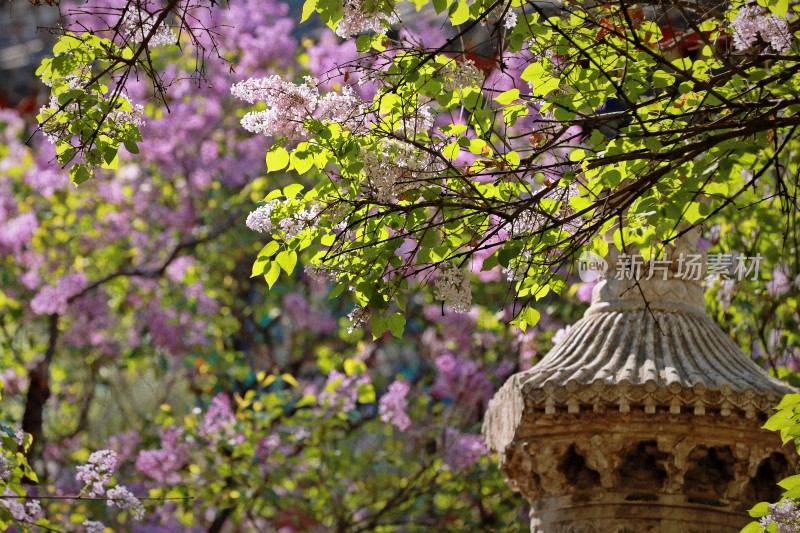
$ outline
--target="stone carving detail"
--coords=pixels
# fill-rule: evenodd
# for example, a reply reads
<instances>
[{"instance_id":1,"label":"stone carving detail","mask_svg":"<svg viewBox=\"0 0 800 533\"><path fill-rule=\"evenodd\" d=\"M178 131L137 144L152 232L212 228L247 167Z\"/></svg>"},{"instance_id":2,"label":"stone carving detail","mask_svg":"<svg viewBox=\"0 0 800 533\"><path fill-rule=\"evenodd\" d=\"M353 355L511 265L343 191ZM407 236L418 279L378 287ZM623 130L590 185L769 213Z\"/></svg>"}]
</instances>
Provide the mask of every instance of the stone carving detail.
<instances>
[{"instance_id":1,"label":"stone carving detail","mask_svg":"<svg viewBox=\"0 0 800 533\"><path fill-rule=\"evenodd\" d=\"M532 503L531 531L544 533L645 533L719 533L736 531L750 520L745 511L757 501L773 499L776 481L798 466L795 450L782 451L779 437L760 428L782 395L794 390L760 369L705 313L702 286L696 282L676 279L671 273L666 280L640 280L639 286L630 291L631 280L603 280L595 286L591 307L566 335L533 369L512 376L491 401L483 423L487 446L501 454L501 467L512 485ZM676 245L675 251L691 251L694 236ZM613 251L608 258L612 264L617 258Z\"/></svg>"}]
</instances>

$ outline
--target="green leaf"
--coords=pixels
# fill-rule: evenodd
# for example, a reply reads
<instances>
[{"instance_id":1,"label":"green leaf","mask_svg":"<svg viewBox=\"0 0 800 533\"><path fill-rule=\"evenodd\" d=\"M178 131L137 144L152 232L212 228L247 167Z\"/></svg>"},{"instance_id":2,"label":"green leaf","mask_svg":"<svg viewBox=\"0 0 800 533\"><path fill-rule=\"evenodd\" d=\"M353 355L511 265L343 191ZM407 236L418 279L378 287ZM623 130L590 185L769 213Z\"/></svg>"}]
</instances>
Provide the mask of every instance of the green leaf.
<instances>
[{"instance_id":1,"label":"green leaf","mask_svg":"<svg viewBox=\"0 0 800 533\"><path fill-rule=\"evenodd\" d=\"M282 250L276 257L275 261L287 274L291 275L297 263L297 253L293 250Z\"/></svg>"},{"instance_id":2,"label":"green leaf","mask_svg":"<svg viewBox=\"0 0 800 533\"><path fill-rule=\"evenodd\" d=\"M525 322L529 326L533 326L537 324L540 318L540 313L535 309L531 307L527 307L524 312L523 318Z\"/></svg>"},{"instance_id":3,"label":"green leaf","mask_svg":"<svg viewBox=\"0 0 800 533\"><path fill-rule=\"evenodd\" d=\"M470 18L470 14L469 7L465 1L458 1L452 5L450 11L451 11L450 18L451 23L455 26L465 23Z\"/></svg>"},{"instance_id":4,"label":"green leaf","mask_svg":"<svg viewBox=\"0 0 800 533\"><path fill-rule=\"evenodd\" d=\"M386 317L386 324L394 337L398 338L402 338L403 333L406 322L405 316L400 313L394 313Z\"/></svg>"},{"instance_id":5,"label":"green leaf","mask_svg":"<svg viewBox=\"0 0 800 533\"><path fill-rule=\"evenodd\" d=\"M503 105L507 105L518 99L520 95L520 90L513 88L502 93L495 98L495 101Z\"/></svg>"},{"instance_id":6,"label":"green leaf","mask_svg":"<svg viewBox=\"0 0 800 533\"><path fill-rule=\"evenodd\" d=\"M91 173L87 166L83 164L76 164L70 169L69 173L71 181L74 185L79 185L85 182L91 178Z\"/></svg>"},{"instance_id":7,"label":"green leaf","mask_svg":"<svg viewBox=\"0 0 800 533\"><path fill-rule=\"evenodd\" d=\"M266 157L267 171L272 172L283 170L289 163L289 155L286 149L278 145L273 145L267 153Z\"/></svg>"},{"instance_id":8,"label":"green leaf","mask_svg":"<svg viewBox=\"0 0 800 533\"><path fill-rule=\"evenodd\" d=\"M317 5L317 0L305 0L302 10L301 22L305 21L316 11Z\"/></svg>"},{"instance_id":9,"label":"green leaf","mask_svg":"<svg viewBox=\"0 0 800 533\"><path fill-rule=\"evenodd\" d=\"M754 521L746 525L739 533L762 533L763 529L759 523Z\"/></svg>"},{"instance_id":10,"label":"green leaf","mask_svg":"<svg viewBox=\"0 0 800 533\"><path fill-rule=\"evenodd\" d=\"M265 275L265 280L271 289L279 277L281 269L277 262L271 262L269 271Z\"/></svg>"},{"instance_id":11,"label":"green leaf","mask_svg":"<svg viewBox=\"0 0 800 533\"><path fill-rule=\"evenodd\" d=\"M751 508L748 512L749 515L754 518L759 518L764 516L768 514L769 508L769 502L760 502Z\"/></svg>"}]
</instances>

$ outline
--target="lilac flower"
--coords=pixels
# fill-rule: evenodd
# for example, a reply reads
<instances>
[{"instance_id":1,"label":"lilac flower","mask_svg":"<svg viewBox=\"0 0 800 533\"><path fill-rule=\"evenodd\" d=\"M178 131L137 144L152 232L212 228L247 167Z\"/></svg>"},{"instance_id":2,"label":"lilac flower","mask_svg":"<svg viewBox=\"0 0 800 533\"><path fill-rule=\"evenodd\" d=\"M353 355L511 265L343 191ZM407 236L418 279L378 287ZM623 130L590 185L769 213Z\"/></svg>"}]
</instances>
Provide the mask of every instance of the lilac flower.
<instances>
[{"instance_id":1,"label":"lilac flower","mask_svg":"<svg viewBox=\"0 0 800 533\"><path fill-rule=\"evenodd\" d=\"M301 140L307 138L308 134L303 122L311 117L318 104L319 94L316 86L317 80L307 76L304 84L298 85L283 81L278 75L267 78L251 78L231 86L233 96L252 104L258 101L264 101L270 109L263 111L248 112L242 119L241 124L248 131L269 136L287 137L292 140Z\"/></svg>"},{"instance_id":2,"label":"lilac flower","mask_svg":"<svg viewBox=\"0 0 800 533\"><path fill-rule=\"evenodd\" d=\"M456 313L467 313L470 309L472 301L472 296L469 279L457 266L451 263L444 263L437 267L437 277L434 283L434 295L436 299L444 301L445 304L451 305Z\"/></svg>"},{"instance_id":3,"label":"lilac flower","mask_svg":"<svg viewBox=\"0 0 800 533\"><path fill-rule=\"evenodd\" d=\"M38 227L38 221L34 213L27 212L5 221L4 223L0 224L0 250L5 249L5 250L18 252L25 244L29 243L34 233Z\"/></svg>"},{"instance_id":4,"label":"lilac flower","mask_svg":"<svg viewBox=\"0 0 800 533\"><path fill-rule=\"evenodd\" d=\"M238 443L244 438L235 430L236 419L229 397L223 393L219 393L213 399L198 427L198 432L201 437L204 437L214 444L223 440L231 442Z\"/></svg>"},{"instance_id":5,"label":"lilac flower","mask_svg":"<svg viewBox=\"0 0 800 533\"><path fill-rule=\"evenodd\" d=\"M452 428L447 428L445 434L445 453L444 460L446 465L454 471L462 471L470 468L476 465L487 452L481 435L469 434L463 434Z\"/></svg>"},{"instance_id":6,"label":"lilac flower","mask_svg":"<svg viewBox=\"0 0 800 533\"><path fill-rule=\"evenodd\" d=\"M186 464L188 456L188 447L186 443L180 441L182 429L172 426L161 430L161 449L140 451L135 464L137 470L152 478L161 484L174 484L180 482L181 477L177 472Z\"/></svg>"},{"instance_id":7,"label":"lilac flower","mask_svg":"<svg viewBox=\"0 0 800 533\"><path fill-rule=\"evenodd\" d=\"M119 485L109 490L107 494L108 499L107 502L109 507L117 507L121 509L130 511L135 520L141 520L144 516L144 509L139 499L130 492L126 487Z\"/></svg>"},{"instance_id":8,"label":"lilac flower","mask_svg":"<svg viewBox=\"0 0 800 533\"><path fill-rule=\"evenodd\" d=\"M103 522L87 520L82 523L84 529L84 533L103 533L105 529Z\"/></svg>"},{"instance_id":9,"label":"lilac flower","mask_svg":"<svg viewBox=\"0 0 800 533\"><path fill-rule=\"evenodd\" d=\"M320 396L321 403L326 406L337 410L344 413L354 410L357 406L358 392L359 386L369 384L371 381L367 374L360 374L348 376L333 368L329 375L323 392Z\"/></svg>"},{"instance_id":10,"label":"lilac flower","mask_svg":"<svg viewBox=\"0 0 800 533\"><path fill-rule=\"evenodd\" d=\"M36 315L57 314L65 314L68 304L68 299L85 288L88 283L88 281L82 273L64 275L56 281L55 285L43 287L32 299L30 303L31 309Z\"/></svg>"},{"instance_id":11,"label":"lilac flower","mask_svg":"<svg viewBox=\"0 0 800 533\"><path fill-rule=\"evenodd\" d=\"M105 494L105 487L110 481L117 464L117 457L116 453L110 450L99 450L91 454L87 464L77 467L78 472L76 476L77 480L83 482L84 486L82 490L87 496L92 497L100 496Z\"/></svg>"},{"instance_id":12,"label":"lilac flower","mask_svg":"<svg viewBox=\"0 0 800 533\"><path fill-rule=\"evenodd\" d=\"M20 496L12 491L7 486L2 495L7 497L0 499L0 505L6 508L14 519L20 521L31 521L31 517L28 515L28 511L22 500L15 498L15 496Z\"/></svg>"},{"instance_id":13,"label":"lilac flower","mask_svg":"<svg viewBox=\"0 0 800 533\"><path fill-rule=\"evenodd\" d=\"M430 390L431 395L437 399L446 399L454 401L459 407L464 409L467 413L472 414L479 412L479 406L486 404L494 392L494 388L488 377L488 372L478 363L446 353L436 358L435 363L437 371L436 379Z\"/></svg>"},{"instance_id":14,"label":"lilac flower","mask_svg":"<svg viewBox=\"0 0 800 533\"><path fill-rule=\"evenodd\" d=\"M278 200L273 200L259 207L248 215L246 222L246 226L250 229L257 232L268 234L272 232L272 228L271 215L274 208L278 203Z\"/></svg>"},{"instance_id":15,"label":"lilac flower","mask_svg":"<svg viewBox=\"0 0 800 533\"><path fill-rule=\"evenodd\" d=\"M379 412L381 420L395 426L403 432L411 425L411 421L406 412L408 405L407 395L410 388L409 383L404 381L395 381L389 387L388 391L381 399L379 403Z\"/></svg>"},{"instance_id":16,"label":"lilac flower","mask_svg":"<svg viewBox=\"0 0 800 533\"><path fill-rule=\"evenodd\" d=\"M739 50L745 50L755 45L759 38L770 45L773 50L779 54L785 54L791 47L792 38L786 19L766 12L759 6L752 4L741 8L732 22L734 46Z\"/></svg>"},{"instance_id":17,"label":"lilac flower","mask_svg":"<svg viewBox=\"0 0 800 533\"><path fill-rule=\"evenodd\" d=\"M364 0L347 0L343 5L344 12L341 20L336 29L336 34L345 39L360 33L369 32L381 32L385 31L384 22L389 25L399 23L399 17L395 14L388 15L376 10L376 3L368 3ZM372 6L372 12L365 12L367 5Z\"/></svg>"},{"instance_id":18,"label":"lilac flower","mask_svg":"<svg viewBox=\"0 0 800 533\"><path fill-rule=\"evenodd\" d=\"M800 529L800 510L795 504L793 500L787 498L781 502L770 504L767 515L759 519L759 523L762 528L766 528L770 525L777 525L776 533L797 533Z\"/></svg>"},{"instance_id":19,"label":"lilac flower","mask_svg":"<svg viewBox=\"0 0 800 533\"><path fill-rule=\"evenodd\" d=\"M174 45L177 41L177 36L173 30L166 26L163 22L153 31L154 23L157 15L152 15L134 6L133 10L128 11L121 23L120 32L133 42L138 43L143 42L146 37L152 32L153 34L147 44L151 47Z\"/></svg>"},{"instance_id":20,"label":"lilac flower","mask_svg":"<svg viewBox=\"0 0 800 533\"><path fill-rule=\"evenodd\" d=\"M791 289L791 282L789 278L789 269L787 265L781 265L774 268L772 274L772 279L767 284L767 289L770 296L777 297L784 295Z\"/></svg>"}]
</instances>

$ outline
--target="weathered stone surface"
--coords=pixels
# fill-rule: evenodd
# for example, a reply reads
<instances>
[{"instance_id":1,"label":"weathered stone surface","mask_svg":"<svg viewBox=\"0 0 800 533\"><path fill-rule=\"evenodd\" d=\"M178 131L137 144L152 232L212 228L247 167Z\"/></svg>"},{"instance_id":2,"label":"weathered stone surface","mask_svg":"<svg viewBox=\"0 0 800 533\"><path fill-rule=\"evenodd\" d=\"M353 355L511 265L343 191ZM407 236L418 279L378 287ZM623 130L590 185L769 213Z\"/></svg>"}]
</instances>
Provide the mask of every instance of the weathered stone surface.
<instances>
[{"instance_id":1,"label":"weathered stone surface","mask_svg":"<svg viewBox=\"0 0 800 533\"><path fill-rule=\"evenodd\" d=\"M705 313L702 287L698 282L675 279L673 272L668 279L641 280L637 287L629 280L605 280L596 285L591 307L564 339L531 370L512 376L491 401L483 426L487 445L501 455L501 466L510 484L532 502L531 531L544 533L567 532L734 532L749 521L746 510L760 500L775 500L781 493L775 482L796 469L797 455L789 445L783 450L779 436L760 428L782 395L793 390L758 367Z\"/></svg>"}]
</instances>

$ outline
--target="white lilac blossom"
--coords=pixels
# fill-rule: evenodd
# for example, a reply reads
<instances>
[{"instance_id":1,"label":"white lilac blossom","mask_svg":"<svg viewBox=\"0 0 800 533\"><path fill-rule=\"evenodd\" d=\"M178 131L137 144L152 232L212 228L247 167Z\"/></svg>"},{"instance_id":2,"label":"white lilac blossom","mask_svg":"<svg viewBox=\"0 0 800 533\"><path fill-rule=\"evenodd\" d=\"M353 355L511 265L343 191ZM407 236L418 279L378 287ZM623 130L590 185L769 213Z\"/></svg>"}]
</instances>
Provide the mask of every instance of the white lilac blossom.
<instances>
[{"instance_id":1,"label":"white lilac blossom","mask_svg":"<svg viewBox=\"0 0 800 533\"><path fill-rule=\"evenodd\" d=\"M75 478L85 484L81 491L90 497L102 496L106 491L105 487L110 481L117 464L117 456L115 452L110 450L99 450L91 454L87 464L77 467L78 472Z\"/></svg>"},{"instance_id":2,"label":"white lilac blossom","mask_svg":"<svg viewBox=\"0 0 800 533\"><path fill-rule=\"evenodd\" d=\"M368 308L364 307L355 307L347 316L351 323L351 324L348 328L348 333L352 333L357 328L362 326L368 322L371 318L371 314Z\"/></svg>"},{"instance_id":3,"label":"white lilac blossom","mask_svg":"<svg viewBox=\"0 0 800 533\"><path fill-rule=\"evenodd\" d=\"M331 92L324 95L319 101L318 108L320 120L334 122L342 125L353 131L359 131L364 129L364 116L366 108L362 99L350 86L345 86L340 93Z\"/></svg>"},{"instance_id":4,"label":"white lilac blossom","mask_svg":"<svg viewBox=\"0 0 800 533\"><path fill-rule=\"evenodd\" d=\"M793 500L787 498L781 502L770 504L767 515L759 519L759 524L762 528L766 528L771 525L776 525L777 529L770 529L778 533L798 533L800 530L800 510L795 504Z\"/></svg>"},{"instance_id":5,"label":"white lilac blossom","mask_svg":"<svg viewBox=\"0 0 800 533\"><path fill-rule=\"evenodd\" d=\"M394 13L388 15L379 11L375 11L371 13L365 13L366 4L365 0L345 0L342 18L336 29L336 34L345 39L361 33L370 31L375 32L380 32L384 31L383 21L390 25L399 23L401 19ZM369 5L375 6L374 2Z\"/></svg>"},{"instance_id":6,"label":"white lilac blossom","mask_svg":"<svg viewBox=\"0 0 800 533\"><path fill-rule=\"evenodd\" d=\"M246 222L246 226L253 231L270 234L272 231L271 215L274 208L279 202L277 200L273 200L259 207L248 215Z\"/></svg>"},{"instance_id":7,"label":"white lilac blossom","mask_svg":"<svg viewBox=\"0 0 800 533\"><path fill-rule=\"evenodd\" d=\"M435 298L451 306L456 313L466 313L471 309L472 297L469 279L457 266L451 263L442 263L437 268L437 276L434 282L434 294Z\"/></svg>"},{"instance_id":8,"label":"white lilac blossom","mask_svg":"<svg viewBox=\"0 0 800 533\"><path fill-rule=\"evenodd\" d=\"M428 132L433 127L434 121L434 117L432 112L428 106L421 106L416 108L413 112L404 114L399 129L400 134L409 139L414 139L418 134Z\"/></svg>"},{"instance_id":9,"label":"white lilac blossom","mask_svg":"<svg viewBox=\"0 0 800 533\"><path fill-rule=\"evenodd\" d=\"M379 414L382 421L393 425L402 431L405 431L411 425L411 421L406 412L408 405L407 395L409 391L410 387L409 383L404 381L395 381L390 385L386 394L380 399L379 406Z\"/></svg>"},{"instance_id":10,"label":"white lilac blossom","mask_svg":"<svg viewBox=\"0 0 800 533\"><path fill-rule=\"evenodd\" d=\"M153 31L156 15L148 13L140 9L137 9L127 12L120 26L120 33L134 43L142 43L151 32L154 32L148 43L149 48L155 47L172 45L177 42L177 36L174 31L164 24L163 22Z\"/></svg>"},{"instance_id":11,"label":"white lilac blossom","mask_svg":"<svg viewBox=\"0 0 800 533\"><path fill-rule=\"evenodd\" d=\"M134 495L124 486L118 485L107 491L107 502L109 507L118 507L119 509L129 511L135 520L143 520L145 512L144 508L139 499Z\"/></svg>"},{"instance_id":12,"label":"white lilac blossom","mask_svg":"<svg viewBox=\"0 0 800 533\"><path fill-rule=\"evenodd\" d=\"M105 527L103 523L98 521L87 520L82 523L84 533L102 533L105 531Z\"/></svg>"},{"instance_id":13,"label":"white lilac blossom","mask_svg":"<svg viewBox=\"0 0 800 533\"><path fill-rule=\"evenodd\" d=\"M734 46L739 50L745 50L755 45L759 38L770 45L775 52L782 54L788 52L791 47L792 38L786 19L769 13L757 5L748 5L741 8L732 22Z\"/></svg>"},{"instance_id":14,"label":"white lilac blossom","mask_svg":"<svg viewBox=\"0 0 800 533\"><path fill-rule=\"evenodd\" d=\"M248 131L269 136L285 137L291 140L302 140L309 136L304 124L305 120L311 118L318 105L319 95L317 87L317 80L307 76L303 84L297 85L282 80L278 75L265 78L251 78L231 86L232 95L251 104L261 100L270 108L263 111L248 112L241 120L242 126Z\"/></svg>"},{"instance_id":15,"label":"white lilac blossom","mask_svg":"<svg viewBox=\"0 0 800 533\"><path fill-rule=\"evenodd\" d=\"M384 139L380 142L379 149L362 152L363 158L363 171L366 177L366 187L370 196L381 203L388 203L426 177L435 175L444 170L441 162L428 153L418 149L411 144L395 139Z\"/></svg>"},{"instance_id":16,"label":"white lilac blossom","mask_svg":"<svg viewBox=\"0 0 800 533\"><path fill-rule=\"evenodd\" d=\"M462 61L453 60L448 63L443 86L445 91L455 91L462 90L469 87L481 86L481 72L475 65L474 61L467 59Z\"/></svg>"},{"instance_id":17,"label":"white lilac blossom","mask_svg":"<svg viewBox=\"0 0 800 533\"><path fill-rule=\"evenodd\" d=\"M279 227L284 233L284 239L289 240L294 238L301 234L306 229L314 228L319 223L319 212L316 206L311 206L310 208L304 209L285 218L279 222Z\"/></svg>"},{"instance_id":18,"label":"white lilac blossom","mask_svg":"<svg viewBox=\"0 0 800 533\"><path fill-rule=\"evenodd\" d=\"M509 9L503 19L503 26L507 29L513 29L517 24L518 18L516 13Z\"/></svg>"}]
</instances>

